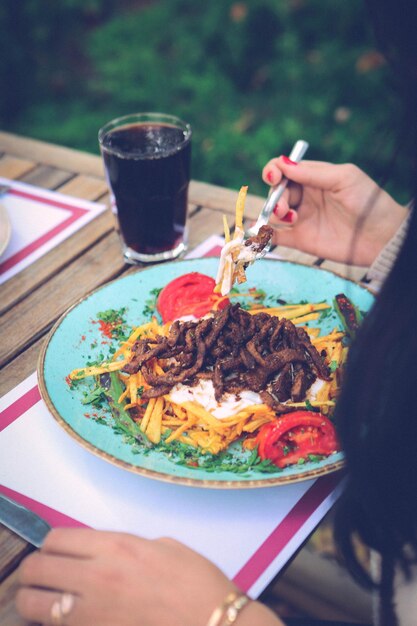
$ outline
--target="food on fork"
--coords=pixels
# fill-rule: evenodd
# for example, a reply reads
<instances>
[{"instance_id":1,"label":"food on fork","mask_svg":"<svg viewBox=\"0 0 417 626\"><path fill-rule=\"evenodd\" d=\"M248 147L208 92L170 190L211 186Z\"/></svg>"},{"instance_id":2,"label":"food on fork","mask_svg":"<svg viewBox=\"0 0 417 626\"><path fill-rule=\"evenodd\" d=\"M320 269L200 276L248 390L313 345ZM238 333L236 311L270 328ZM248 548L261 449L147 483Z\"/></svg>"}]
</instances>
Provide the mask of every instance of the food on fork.
<instances>
[{"instance_id":1,"label":"food on fork","mask_svg":"<svg viewBox=\"0 0 417 626\"><path fill-rule=\"evenodd\" d=\"M269 226L265 225L260 228L258 234L245 240L245 235L243 227L243 218L244 208L248 186L243 186L240 190L236 205L235 230L231 240L230 231L225 217L223 218L225 235L225 244L221 252L218 271L216 279L216 292L221 293L222 296L226 296L230 291L236 282L240 284L246 282L246 276L245 272L248 266L254 262L260 254L268 245L273 233L273 229Z\"/></svg>"},{"instance_id":2,"label":"food on fork","mask_svg":"<svg viewBox=\"0 0 417 626\"><path fill-rule=\"evenodd\" d=\"M263 251L267 247L270 242L273 232L273 228L267 225L262 225L257 234L250 237L245 241L245 246L251 248L254 252L259 253Z\"/></svg>"}]
</instances>

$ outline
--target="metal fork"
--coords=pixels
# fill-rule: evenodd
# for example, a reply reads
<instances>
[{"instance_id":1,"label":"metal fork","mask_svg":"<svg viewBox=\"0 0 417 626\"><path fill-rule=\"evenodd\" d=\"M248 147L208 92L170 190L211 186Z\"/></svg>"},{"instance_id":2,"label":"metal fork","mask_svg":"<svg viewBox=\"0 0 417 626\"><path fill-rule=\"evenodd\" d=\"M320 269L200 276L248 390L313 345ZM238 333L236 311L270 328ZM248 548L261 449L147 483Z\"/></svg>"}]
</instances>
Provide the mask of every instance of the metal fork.
<instances>
[{"instance_id":1,"label":"metal fork","mask_svg":"<svg viewBox=\"0 0 417 626\"><path fill-rule=\"evenodd\" d=\"M253 236L257 234L261 226L268 224L272 212L285 190L289 182L287 178L283 177L278 185L272 188L264 205L254 226L247 230L247 236ZM297 163L301 161L309 146L307 142L303 140L298 140L295 144L289 156L291 160Z\"/></svg>"}]
</instances>

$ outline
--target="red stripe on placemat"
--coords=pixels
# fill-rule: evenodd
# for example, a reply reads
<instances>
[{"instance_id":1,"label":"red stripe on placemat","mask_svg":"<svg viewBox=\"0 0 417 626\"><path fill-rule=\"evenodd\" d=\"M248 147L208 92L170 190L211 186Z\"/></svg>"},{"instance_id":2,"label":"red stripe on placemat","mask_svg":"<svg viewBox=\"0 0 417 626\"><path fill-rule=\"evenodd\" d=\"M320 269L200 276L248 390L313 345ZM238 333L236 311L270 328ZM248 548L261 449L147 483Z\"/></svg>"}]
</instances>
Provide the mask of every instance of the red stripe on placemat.
<instances>
[{"instance_id":1,"label":"red stripe on placemat","mask_svg":"<svg viewBox=\"0 0 417 626\"><path fill-rule=\"evenodd\" d=\"M220 256L220 254L222 250L222 246L218 245L217 245L205 253L204 252L204 257L216 256Z\"/></svg>"},{"instance_id":2,"label":"red stripe on placemat","mask_svg":"<svg viewBox=\"0 0 417 626\"><path fill-rule=\"evenodd\" d=\"M39 516L52 527L81 527L88 528L88 526L73 518L35 500L19 493L0 484L0 493L13 500Z\"/></svg>"},{"instance_id":3,"label":"red stripe on placemat","mask_svg":"<svg viewBox=\"0 0 417 626\"><path fill-rule=\"evenodd\" d=\"M40 400L41 398L38 386L36 385L19 398L0 413L0 432L3 430Z\"/></svg>"},{"instance_id":4,"label":"red stripe on placemat","mask_svg":"<svg viewBox=\"0 0 417 626\"><path fill-rule=\"evenodd\" d=\"M73 206L66 203L51 199L38 196L15 189L11 189L9 193L42 203L54 206L68 211L72 214L62 222L43 235L39 237L0 264L0 275L8 270L54 237L80 218L86 214L88 210Z\"/></svg>"},{"instance_id":5,"label":"red stripe on placemat","mask_svg":"<svg viewBox=\"0 0 417 626\"><path fill-rule=\"evenodd\" d=\"M1 485L0 486L0 493L19 503L38 515L53 527L88 527L79 521L20 493ZM42 399L37 384L0 413L0 431L4 429L14 421L20 417L28 410Z\"/></svg>"},{"instance_id":6,"label":"red stripe on placemat","mask_svg":"<svg viewBox=\"0 0 417 626\"><path fill-rule=\"evenodd\" d=\"M88 213L88 209L84 209L79 207L74 207L74 205L63 201L59 201L56 199L42 196L42 194L36 194L28 192L13 188L12 188L7 192L12 195L16 195L27 199L39 202L67 210L71 211L76 210L80 215L83 214Z\"/></svg>"},{"instance_id":7,"label":"red stripe on placemat","mask_svg":"<svg viewBox=\"0 0 417 626\"><path fill-rule=\"evenodd\" d=\"M315 511L337 486L342 479L342 474L338 472L320 478L316 481L294 506L280 523L235 576L233 581L242 591L247 592L301 528Z\"/></svg>"}]
</instances>

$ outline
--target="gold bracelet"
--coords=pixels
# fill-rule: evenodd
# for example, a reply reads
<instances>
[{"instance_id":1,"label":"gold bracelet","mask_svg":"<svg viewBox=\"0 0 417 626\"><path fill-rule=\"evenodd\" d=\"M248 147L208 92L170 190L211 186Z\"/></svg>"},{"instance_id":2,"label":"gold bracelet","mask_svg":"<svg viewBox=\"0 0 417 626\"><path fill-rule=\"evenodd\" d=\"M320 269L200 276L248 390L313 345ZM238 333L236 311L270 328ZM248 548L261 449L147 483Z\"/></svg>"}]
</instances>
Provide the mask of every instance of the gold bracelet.
<instances>
[{"instance_id":1,"label":"gold bracelet","mask_svg":"<svg viewBox=\"0 0 417 626\"><path fill-rule=\"evenodd\" d=\"M240 612L251 600L246 594L239 592L230 592L227 596L221 606L217 607L213 612L206 626L230 626L234 624Z\"/></svg>"}]
</instances>

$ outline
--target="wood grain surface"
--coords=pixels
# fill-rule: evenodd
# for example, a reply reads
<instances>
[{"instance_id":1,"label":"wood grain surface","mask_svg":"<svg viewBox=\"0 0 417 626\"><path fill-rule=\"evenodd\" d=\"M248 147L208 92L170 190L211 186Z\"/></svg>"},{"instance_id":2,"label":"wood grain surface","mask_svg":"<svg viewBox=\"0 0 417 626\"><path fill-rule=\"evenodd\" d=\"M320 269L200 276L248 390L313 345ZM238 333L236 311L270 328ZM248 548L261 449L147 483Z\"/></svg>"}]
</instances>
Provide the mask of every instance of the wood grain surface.
<instances>
[{"instance_id":1,"label":"wood grain surface","mask_svg":"<svg viewBox=\"0 0 417 626\"><path fill-rule=\"evenodd\" d=\"M66 310L89 292L106 282L132 270L123 260L114 218L109 209L1 286L0 309L2 339L0 346L0 395L6 393L35 371L40 350L50 328ZM0 131L0 176L21 181L82 199L108 203L108 190L104 179L102 162L99 156ZM189 193L189 245L191 250L214 233L223 234L222 214L226 215L229 226L233 227L237 191L197 181L191 181ZM0 625L5 626L29 626L28 622L18 617L13 604L16 587L16 568L21 559L32 550L31 546L0 525ZM275 250L284 258L307 264L321 264L345 276L347 269L288 248L279 247ZM255 220L265 199L248 194L245 215L247 221ZM351 276L358 279L364 275L364 268L354 268L349 270Z\"/></svg>"}]
</instances>

